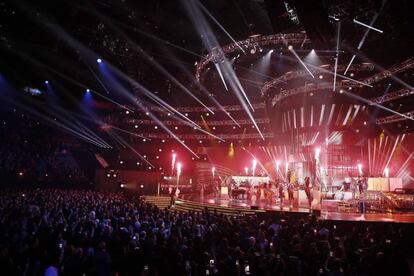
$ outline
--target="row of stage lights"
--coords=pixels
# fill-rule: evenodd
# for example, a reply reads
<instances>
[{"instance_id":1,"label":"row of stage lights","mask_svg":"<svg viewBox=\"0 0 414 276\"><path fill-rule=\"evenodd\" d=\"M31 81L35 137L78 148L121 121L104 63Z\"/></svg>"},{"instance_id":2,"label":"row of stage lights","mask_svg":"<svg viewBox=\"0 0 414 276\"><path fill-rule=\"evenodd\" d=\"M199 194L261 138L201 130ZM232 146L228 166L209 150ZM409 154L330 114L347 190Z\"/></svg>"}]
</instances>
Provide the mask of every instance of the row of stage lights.
<instances>
[{"instance_id":1,"label":"row of stage lights","mask_svg":"<svg viewBox=\"0 0 414 276\"><path fill-rule=\"evenodd\" d=\"M171 169L171 175L174 175L175 172L177 177L177 183L182 172L183 166L181 162L177 161L177 154L173 152L172 156ZM244 171L245 175L249 175L249 172L253 176L255 176L258 162L255 158L253 158L251 168L245 166ZM315 160L319 166L321 149L316 147L315 152ZM112 170L107 173L107 178L117 178L118 176L117 171ZM281 171L281 162L276 159L275 164L276 173L279 174ZM363 174L363 166L359 163L356 167L360 176L364 175ZM390 169L386 167L383 174L384 177L389 178ZM216 167L212 165L211 171L213 178L216 176ZM287 175L289 168L289 163L285 161L285 174ZM320 171L323 172L324 168L320 167ZM120 164L123 164L123 161L120 161ZM137 164L141 164L138 161ZM171 177L167 178L171 180Z\"/></svg>"}]
</instances>

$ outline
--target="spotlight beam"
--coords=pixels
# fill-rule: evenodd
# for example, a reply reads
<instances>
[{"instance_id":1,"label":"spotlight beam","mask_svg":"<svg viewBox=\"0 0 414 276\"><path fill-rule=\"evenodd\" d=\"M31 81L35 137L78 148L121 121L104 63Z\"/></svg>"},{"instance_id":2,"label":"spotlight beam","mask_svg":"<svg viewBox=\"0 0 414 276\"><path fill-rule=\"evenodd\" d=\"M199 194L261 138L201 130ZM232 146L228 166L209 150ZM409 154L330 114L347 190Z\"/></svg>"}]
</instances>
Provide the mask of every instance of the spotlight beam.
<instances>
[{"instance_id":1,"label":"spotlight beam","mask_svg":"<svg viewBox=\"0 0 414 276\"><path fill-rule=\"evenodd\" d=\"M226 82L224 78L221 70L219 65L216 63L214 63L215 66L217 71L219 74L221 80L226 90L227 92L228 90L228 88Z\"/></svg>"},{"instance_id":2,"label":"spotlight beam","mask_svg":"<svg viewBox=\"0 0 414 276\"><path fill-rule=\"evenodd\" d=\"M379 29L364 23L354 18L353 21L354 23L358 24L367 28L378 32L382 34L383 32L383 31Z\"/></svg>"},{"instance_id":3,"label":"spotlight beam","mask_svg":"<svg viewBox=\"0 0 414 276\"><path fill-rule=\"evenodd\" d=\"M399 136L397 136L397 138L394 144L393 148L385 166L386 167L388 167L392 157L394 153L398 143L399 143ZM405 134L404 133L401 139L402 140L404 138Z\"/></svg>"},{"instance_id":4,"label":"spotlight beam","mask_svg":"<svg viewBox=\"0 0 414 276\"><path fill-rule=\"evenodd\" d=\"M140 46L133 41L122 31L117 27L112 24L109 20L104 20L109 24L113 26L115 31L130 42L133 47L139 52L156 68L162 73L170 79L186 93L195 100L208 110L213 114L215 113L210 110L207 106L187 89L175 78L164 68L150 57ZM54 25L45 18L42 18L41 24L45 26L50 30L58 37L62 40L70 45L75 51L79 51L81 49L90 56L96 56L92 51L84 46L78 41L73 38L61 28L55 25ZM39 16L36 16L35 19L39 20Z\"/></svg>"},{"instance_id":5,"label":"spotlight beam","mask_svg":"<svg viewBox=\"0 0 414 276\"><path fill-rule=\"evenodd\" d=\"M191 123L190 124L190 126L193 126L198 130L204 133L222 141L226 141L221 138L211 133L204 130L197 124L186 116L158 97L148 90L143 86L134 80L125 75L116 68L108 64L108 65L112 69L118 74L130 82L139 89L139 91L144 93L147 96L160 105L174 113L179 115L183 118L189 122L183 122L187 124ZM120 83L119 86L119 90L123 92L127 97L131 99L131 97L129 93L124 89ZM135 103L139 102L133 99L131 100ZM158 124L164 126L160 120ZM186 145L184 146L188 149L193 153ZM184 145L181 141L181 140L178 139L182 145ZM172 135L173 137L176 136ZM116 82L116 80L113 81ZM140 105L143 106L142 104ZM172 131L170 134L171 135Z\"/></svg>"},{"instance_id":6,"label":"spotlight beam","mask_svg":"<svg viewBox=\"0 0 414 276\"><path fill-rule=\"evenodd\" d=\"M255 157L253 153L252 153L244 147L241 148L250 155L257 164L259 164L260 168L264 171L266 175L271 175L260 161Z\"/></svg>"},{"instance_id":7,"label":"spotlight beam","mask_svg":"<svg viewBox=\"0 0 414 276\"><path fill-rule=\"evenodd\" d=\"M57 129L72 135L76 136L82 140L95 145L102 148L109 148L106 145L99 142L84 134L65 125L39 112L22 104L10 99L5 99L5 100L18 107L25 110L35 116L43 120L48 124L53 127Z\"/></svg>"},{"instance_id":8,"label":"spotlight beam","mask_svg":"<svg viewBox=\"0 0 414 276\"><path fill-rule=\"evenodd\" d=\"M110 147L111 146L107 143L94 132L87 127L79 121L72 117L69 112L58 105L54 104L49 106L48 108L44 110L52 116L58 118L63 122L64 122L69 126L90 137ZM69 93L67 91L57 80L53 79L53 83L67 95L71 101L72 101L76 104L78 104L77 100ZM93 113L88 110L81 104L79 106L83 112L91 117L95 117ZM33 105L39 105L37 102L31 101Z\"/></svg>"},{"instance_id":9,"label":"spotlight beam","mask_svg":"<svg viewBox=\"0 0 414 276\"><path fill-rule=\"evenodd\" d=\"M295 51L291 45L289 45L288 48L291 52L296 58L299 62L307 71L312 77L313 79L314 77L314 75L313 74L305 64L300 58Z\"/></svg>"},{"instance_id":10,"label":"spotlight beam","mask_svg":"<svg viewBox=\"0 0 414 276\"><path fill-rule=\"evenodd\" d=\"M337 77L344 79L346 79L361 85L369 87L373 87L373 86L364 82L359 81L357 80L338 73L337 72ZM327 74L333 75L333 72L328 70L321 67L316 66L309 63L304 63L308 66L313 69L315 69L321 72L323 72ZM284 57L290 60L294 60L295 59L286 56Z\"/></svg>"},{"instance_id":11,"label":"spotlight beam","mask_svg":"<svg viewBox=\"0 0 414 276\"><path fill-rule=\"evenodd\" d=\"M371 28L367 28L367 29L364 34L362 38L359 43L358 48L357 46L358 52L361 49L369 33L370 29ZM354 54L349 63L347 68L344 73L345 76L347 72L350 67L356 56L355 54ZM379 15L379 13L376 13L372 19L370 23L371 27L374 24L377 19ZM384 1L382 6L381 9L381 11L384 5L385 1Z\"/></svg>"},{"instance_id":12,"label":"spotlight beam","mask_svg":"<svg viewBox=\"0 0 414 276\"><path fill-rule=\"evenodd\" d=\"M184 1L185 6L191 19L200 35L202 35L203 39L202 41L206 49L211 52L216 47L220 52L221 56L226 57L221 49L219 44L202 13L200 10L199 6L192 1ZM254 109L249 100L234 71L230 62L225 58L224 61L224 68L222 68L225 74L224 75L227 79L236 96L255 126L259 134L264 141L264 137L257 125L247 105L248 103L254 112Z\"/></svg>"},{"instance_id":13,"label":"spotlight beam","mask_svg":"<svg viewBox=\"0 0 414 276\"><path fill-rule=\"evenodd\" d=\"M232 41L237 45L244 54L246 53L245 51L237 42L225 29L218 21L208 10L201 2L197 0L196 2L201 8L213 21Z\"/></svg>"},{"instance_id":14,"label":"spotlight beam","mask_svg":"<svg viewBox=\"0 0 414 276\"><path fill-rule=\"evenodd\" d=\"M370 105L372 105L384 110L400 116L410 120L414 120L413 118L406 115L393 110L381 105L374 103L373 103L369 100L357 95L352 93L348 91L345 91L344 94L353 98L361 101Z\"/></svg>"},{"instance_id":15,"label":"spotlight beam","mask_svg":"<svg viewBox=\"0 0 414 276\"><path fill-rule=\"evenodd\" d=\"M340 35L341 25L339 21L337 24L337 29L336 52L335 62L334 71L333 89L334 92L336 89L336 88L337 70L339 58L339 47Z\"/></svg>"}]
</instances>

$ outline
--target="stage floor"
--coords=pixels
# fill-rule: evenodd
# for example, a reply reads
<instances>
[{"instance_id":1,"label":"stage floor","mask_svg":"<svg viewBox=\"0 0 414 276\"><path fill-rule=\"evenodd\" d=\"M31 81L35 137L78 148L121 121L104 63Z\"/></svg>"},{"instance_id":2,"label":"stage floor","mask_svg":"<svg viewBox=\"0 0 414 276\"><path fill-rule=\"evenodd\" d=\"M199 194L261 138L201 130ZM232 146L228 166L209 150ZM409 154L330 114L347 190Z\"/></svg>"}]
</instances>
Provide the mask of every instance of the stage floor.
<instances>
[{"instance_id":1,"label":"stage floor","mask_svg":"<svg viewBox=\"0 0 414 276\"><path fill-rule=\"evenodd\" d=\"M355 212L339 211L337 205L337 201L333 200L324 200L320 206L321 218L328 220L353 221L384 222L409 223L414 223L414 213L366 213L362 215L355 210ZM257 206L258 210L281 212L310 213L310 210L304 206L294 207L289 207L287 200L281 207L279 201L273 204L269 204L264 201L257 203L246 200L222 198L216 198L212 196L206 196L202 197L195 195L187 195L183 198L188 201L222 207L230 207L251 209L251 206Z\"/></svg>"}]
</instances>

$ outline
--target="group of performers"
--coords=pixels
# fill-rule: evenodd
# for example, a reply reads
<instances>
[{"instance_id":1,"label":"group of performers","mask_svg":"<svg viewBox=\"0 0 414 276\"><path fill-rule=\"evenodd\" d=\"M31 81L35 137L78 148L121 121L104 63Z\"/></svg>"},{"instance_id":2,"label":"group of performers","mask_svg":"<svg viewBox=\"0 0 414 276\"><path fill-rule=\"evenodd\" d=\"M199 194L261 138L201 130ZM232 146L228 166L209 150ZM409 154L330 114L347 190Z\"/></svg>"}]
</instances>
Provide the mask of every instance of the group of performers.
<instances>
[{"instance_id":1,"label":"group of performers","mask_svg":"<svg viewBox=\"0 0 414 276\"><path fill-rule=\"evenodd\" d=\"M336 192L342 197L338 199L343 199L343 196L345 192L351 192L352 194L352 198L361 197L367 189L368 187L368 180L365 176L360 176L355 179L356 178L351 178L345 179L344 183L343 181L341 188Z\"/></svg>"},{"instance_id":2,"label":"group of performers","mask_svg":"<svg viewBox=\"0 0 414 276\"><path fill-rule=\"evenodd\" d=\"M257 203L262 202L269 205L273 204L278 200L281 206L285 203L286 193L289 206L293 206L294 198L294 191L298 189L299 185L297 181L295 183L283 181L279 179L275 181L271 181L267 183L260 183L254 186L247 182L243 182L239 184L233 180L229 183L228 188L229 197L233 199L237 199L242 198L248 201ZM307 187L305 182L305 191L308 191L307 194L310 204L312 201L312 195L310 183L309 179Z\"/></svg>"}]
</instances>

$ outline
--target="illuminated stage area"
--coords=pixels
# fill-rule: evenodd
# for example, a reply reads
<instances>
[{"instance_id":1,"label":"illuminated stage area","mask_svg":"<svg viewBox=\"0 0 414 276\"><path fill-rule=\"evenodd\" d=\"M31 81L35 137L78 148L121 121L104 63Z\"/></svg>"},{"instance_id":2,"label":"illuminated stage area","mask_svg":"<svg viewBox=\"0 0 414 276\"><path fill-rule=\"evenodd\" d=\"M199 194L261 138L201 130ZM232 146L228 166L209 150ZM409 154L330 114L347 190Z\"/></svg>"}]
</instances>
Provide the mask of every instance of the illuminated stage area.
<instances>
[{"instance_id":1,"label":"illuminated stage area","mask_svg":"<svg viewBox=\"0 0 414 276\"><path fill-rule=\"evenodd\" d=\"M162 0L140 1L125 0L51 1L0 0L0 263L4 275L146 275L229 276L265 275L414 275L414 23L413 19L414 1L400 0Z\"/></svg>"},{"instance_id":2,"label":"illuminated stage area","mask_svg":"<svg viewBox=\"0 0 414 276\"><path fill-rule=\"evenodd\" d=\"M317 214L321 219L329 221L344 221L383 222L406 223L414 223L414 212L409 212L386 213L377 210L377 212L368 211L363 214L359 213L358 206L342 206L338 207L338 202L329 200L322 202L318 209L310 210L306 205L300 206L291 206L287 203L284 203L281 208L279 201L272 204L264 202L257 203L256 201L227 199L212 197L202 197L193 195L189 195L176 200L175 206L179 209L181 205L196 204L195 211L198 207L207 208L211 210L220 210L220 208L230 208L241 212L249 210L253 210L252 213L264 214L283 213L286 215L293 214L297 214L305 216L312 214Z\"/></svg>"}]
</instances>

